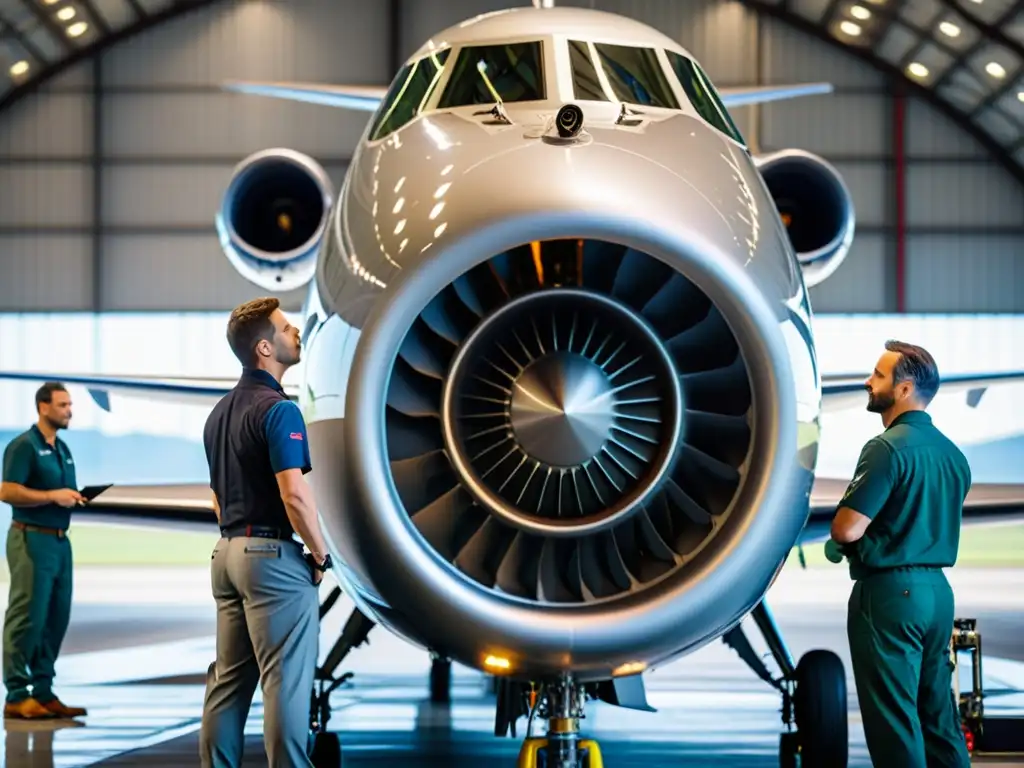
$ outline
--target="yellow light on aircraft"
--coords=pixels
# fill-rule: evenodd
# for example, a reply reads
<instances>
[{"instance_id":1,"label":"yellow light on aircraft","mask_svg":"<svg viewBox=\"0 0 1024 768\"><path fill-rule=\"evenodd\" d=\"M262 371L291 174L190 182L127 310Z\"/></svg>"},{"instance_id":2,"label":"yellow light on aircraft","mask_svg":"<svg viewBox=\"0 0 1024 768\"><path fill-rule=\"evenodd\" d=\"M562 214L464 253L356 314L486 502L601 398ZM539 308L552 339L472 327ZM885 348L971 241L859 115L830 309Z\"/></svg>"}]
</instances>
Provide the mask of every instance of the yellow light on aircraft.
<instances>
[{"instance_id":1,"label":"yellow light on aircraft","mask_svg":"<svg viewBox=\"0 0 1024 768\"><path fill-rule=\"evenodd\" d=\"M79 37L87 31L89 25L85 22L81 21L71 25L67 29L67 34L71 37Z\"/></svg>"},{"instance_id":2,"label":"yellow light on aircraft","mask_svg":"<svg viewBox=\"0 0 1024 768\"><path fill-rule=\"evenodd\" d=\"M840 29L846 34L853 37L859 36L862 32L860 25L848 20L844 20L840 25Z\"/></svg>"},{"instance_id":3,"label":"yellow light on aircraft","mask_svg":"<svg viewBox=\"0 0 1024 768\"><path fill-rule=\"evenodd\" d=\"M20 60L12 65L9 70L11 75L15 77L21 76L28 72L30 66L28 62L24 60Z\"/></svg>"},{"instance_id":4,"label":"yellow light on aircraft","mask_svg":"<svg viewBox=\"0 0 1024 768\"><path fill-rule=\"evenodd\" d=\"M868 9L858 5L853 5L850 10L851 15L855 18L863 21L868 19L871 17L871 13Z\"/></svg>"},{"instance_id":5,"label":"yellow light on aircraft","mask_svg":"<svg viewBox=\"0 0 1024 768\"><path fill-rule=\"evenodd\" d=\"M1023 104L1024 102L1024 91L1020 91L1017 95L1019 102L1020 100Z\"/></svg>"},{"instance_id":6,"label":"yellow light on aircraft","mask_svg":"<svg viewBox=\"0 0 1024 768\"><path fill-rule=\"evenodd\" d=\"M484 660L484 666L493 670L508 670L511 666L509 659L493 655L488 655Z\"/></svg>"},{"instance_id":7,"label":"yellow light on aircraft","mask_svg":"<svg viewBox=\"0 0 1024 768\"><path fill-rule=\"evenodd\" d=\"M646 664L643 662L626 662L615 669L612 673L613 677L627 676L643 672L646 668Z\"/></svg>"},{"instance_id":8,"label":"yellow light on aircraft","mask_svg":"<svg viewBox=\"0 0 1024 768\"><path fill-rule=\"evenodd\" d=\"M63 7L56 14L58 19L66 22L75 17L76 11L74 7L70 6Z\"/></svg>"},{"instance_id":9,"label":"yellow light on aircraft","mask_svg":"<svg viewBox=\"0 0 1024 768\"><path fill-rule=\"evenodd\" d=\"M292 221L290 216L285 213L280 213L277 218L277 224L280 229L287 233L290 233L292 228Z\"/></svg>"},{"instance_id":10,"label":"yellow light on aircraft","mask_svg":"<svg viewBox=\"0 0 1024 768\"><path fill-rule=\"evenodd\" d=\"M791 225L792 221L792 215L788 213L781 213L780 215L783 223L787 228Z\"/></svg>"},{"instance_id":11,"label":"yellow light on aircraft","mask_svg":"<svg viewBox=\"0 0 1024 768\"><path fill-rule=\"evenodd\" d=\"M907 69L910 74L921 78L926 77L929 73L929 69L919 62L912 62Z\"/></svg>"}]
</instances>

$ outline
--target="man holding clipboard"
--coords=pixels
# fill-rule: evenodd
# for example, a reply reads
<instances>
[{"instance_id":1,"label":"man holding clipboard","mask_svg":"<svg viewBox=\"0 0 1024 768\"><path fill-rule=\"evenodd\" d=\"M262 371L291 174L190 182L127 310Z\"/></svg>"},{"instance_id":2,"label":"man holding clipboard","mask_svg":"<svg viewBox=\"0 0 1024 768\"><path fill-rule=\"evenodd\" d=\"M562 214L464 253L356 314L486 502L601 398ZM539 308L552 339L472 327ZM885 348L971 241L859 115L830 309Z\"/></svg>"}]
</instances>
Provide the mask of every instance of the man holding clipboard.
<instances>
[{"instance_id":1,"label":"man holding clipboard","mask_svg":"<svg viewBox=\"0 0 1024 768\"><path fill-rule=\"evenodd\" d=\"M60 382L46 382L36 391L37 423L9 443L4 452L0 500L12 506L12 521L5 548L10 575L9 597L3 632L3 680L7 692L3 717L20 719L67 718L86 715L86 709L64 705L52 691L55 663L68 626L72 594L72 551L67 536L72 508L83 505L88 499L76 489L75 463L68 447L56 434L68 426L71 416L71 398ZM98 494L95 488L85 488L91 498Z\"/></svg>"}]
</instances>

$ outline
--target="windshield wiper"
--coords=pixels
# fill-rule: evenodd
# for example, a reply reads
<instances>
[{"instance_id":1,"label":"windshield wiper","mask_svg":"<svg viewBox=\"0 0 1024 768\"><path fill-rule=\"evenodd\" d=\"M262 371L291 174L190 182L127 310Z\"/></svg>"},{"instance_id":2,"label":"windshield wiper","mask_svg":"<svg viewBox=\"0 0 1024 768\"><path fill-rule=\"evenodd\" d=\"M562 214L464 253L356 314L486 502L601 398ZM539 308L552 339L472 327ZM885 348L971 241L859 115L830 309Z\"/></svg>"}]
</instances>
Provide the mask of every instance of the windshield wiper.
<instances>
[{"instance_id":1,"label":"windshield wiper","mask_svg":"<svg viewBox=\"0 0 1024 768\"><path fill-rule=\"evenodd\" d=\"M504 108L503 103L499 101L495 103L491 109L473 112L473 116L488 115L492 116L493 120L488 122L488 124L496 124L494 123L509 125L513 124L511 120L508 116Z\"/></svg>"},{"instance_id":2,"label":"windshield wiper","mask_svg":"<svg viewBox=\"0 0 1024 768\"><path fill-rule=\"evenodd\" d=\"M620 111L615 123L617 125L624 125L633 126L642 124L642 118L646 113L633 109L629 107L623 102L620 106ZM629 119L630 115L639 116L641 119Z\"/></svg>"}]
</instances>

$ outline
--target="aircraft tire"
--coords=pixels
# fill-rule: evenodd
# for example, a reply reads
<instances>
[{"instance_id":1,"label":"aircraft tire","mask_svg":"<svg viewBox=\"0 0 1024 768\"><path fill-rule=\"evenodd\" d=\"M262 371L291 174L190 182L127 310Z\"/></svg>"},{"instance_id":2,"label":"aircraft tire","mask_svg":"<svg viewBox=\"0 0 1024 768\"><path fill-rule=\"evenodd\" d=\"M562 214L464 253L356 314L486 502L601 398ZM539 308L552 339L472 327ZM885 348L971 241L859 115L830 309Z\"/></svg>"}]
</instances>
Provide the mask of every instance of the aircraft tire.
<instances>
[{"instance_id":1,"label":"aircraft tire","mask_svg":"<svg viewBox=\"0 0 1024 768\"><path fill-rule=\"evenodd\" d=\"M848 713L846 676L842 661L835 653L825 650L811 650L802 657L796 669L796 687L793 698L794 712L799 735L801 768L846 768L848 761Z\"/></svg>"},{"instance_id":2,"label":"aircraft tire","mask_svg":"<svg viewBox=\"0 0 1024 768\"><path fill-rule=\"evenodd\" d=\"M314 741L310 756L314 768L342 768L342 758L340 740L338 734L333 732L317 732L314 737Z\"/></svg>"}]
</instances>

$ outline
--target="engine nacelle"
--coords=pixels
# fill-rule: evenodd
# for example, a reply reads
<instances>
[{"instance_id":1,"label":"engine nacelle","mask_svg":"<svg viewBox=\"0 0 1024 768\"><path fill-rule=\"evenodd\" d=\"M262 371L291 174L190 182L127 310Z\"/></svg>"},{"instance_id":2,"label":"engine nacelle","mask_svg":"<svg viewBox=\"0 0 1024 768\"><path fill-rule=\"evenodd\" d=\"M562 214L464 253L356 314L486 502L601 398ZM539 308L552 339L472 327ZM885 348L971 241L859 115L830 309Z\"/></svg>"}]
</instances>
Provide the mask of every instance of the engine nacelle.
<instances>
[{"instance_id":1,"label":"engine nacelle","mask_svg":"<svg viewBox=\"0 0 1024 768\"><path fill-rule=\"evenodd\" d=\"M853 239L855 227L855 211L849 190L837 170L820 157L802 150L789 149L753 158L786 226L790 241L800 262L807 287L817 285L832 275L846 257Z\"/></svg>"},{"instance_id":2,"label":"engine nacelle","mask_svg":"<svg viewBox=\"0 0 1024 768\"><path fill-rule=\"evenodd\" d=\"M264 289L277 292L292 290L308 283L315 273L317 256L327 228L334 195L333 185L323 168L312 158L292 150L277 148L253 153L235 168L216 217L216 226L222 249L236 270L248 281Z\"/></svg>"}]
</instances>

